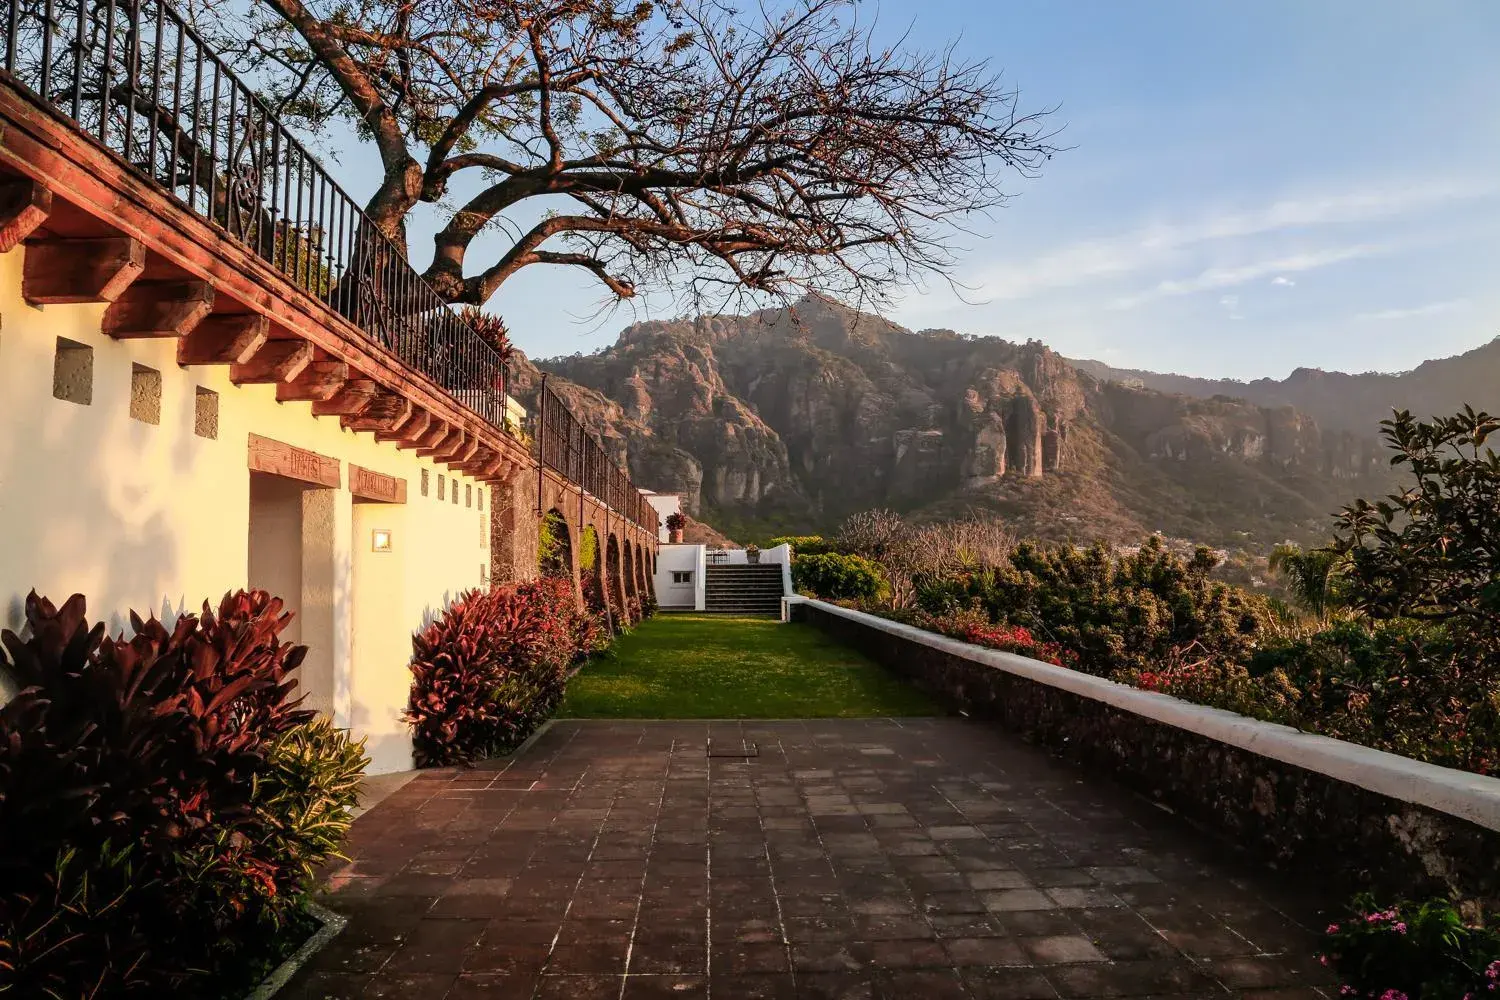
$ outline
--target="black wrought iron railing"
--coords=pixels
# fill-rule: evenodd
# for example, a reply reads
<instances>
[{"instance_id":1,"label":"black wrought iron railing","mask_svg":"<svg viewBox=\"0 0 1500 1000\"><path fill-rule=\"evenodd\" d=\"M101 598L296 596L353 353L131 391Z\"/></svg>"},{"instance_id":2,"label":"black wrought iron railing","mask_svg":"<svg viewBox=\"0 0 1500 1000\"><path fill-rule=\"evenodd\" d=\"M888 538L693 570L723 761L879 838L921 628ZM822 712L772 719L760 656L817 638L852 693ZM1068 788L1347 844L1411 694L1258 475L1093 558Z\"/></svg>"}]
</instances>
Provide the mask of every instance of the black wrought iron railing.
<instances>
[{"instance_id":1,"label":"black wrought iron railing","mask_svg":"<svg viewBox=\"0 0 1500 1000\"><path fill-rule=\"evenodd\" d=\"M578 420L564 401L549 384L545 374L541 380L534 412L533 451L542 464L575 483L630 521L646 529L654 537L658 531L657 512L633 484L629 476L610 459L599 439Z\"/></svg>"},{"instance_id":2,"label":"black wrought iron railing","mask_svg":"<svg viewBox=\"0 0 1500 1000\"><path fill-rule=\"evenodd\" d=\"M222 229L282 275L449 392L460 403L498 428L506 429L511 372L498 353L412 269L401 246L383 234L297 138L166 0L0 0L4 69L9 79L61 114L196 215Z\"/></svg>"}]
</instances>

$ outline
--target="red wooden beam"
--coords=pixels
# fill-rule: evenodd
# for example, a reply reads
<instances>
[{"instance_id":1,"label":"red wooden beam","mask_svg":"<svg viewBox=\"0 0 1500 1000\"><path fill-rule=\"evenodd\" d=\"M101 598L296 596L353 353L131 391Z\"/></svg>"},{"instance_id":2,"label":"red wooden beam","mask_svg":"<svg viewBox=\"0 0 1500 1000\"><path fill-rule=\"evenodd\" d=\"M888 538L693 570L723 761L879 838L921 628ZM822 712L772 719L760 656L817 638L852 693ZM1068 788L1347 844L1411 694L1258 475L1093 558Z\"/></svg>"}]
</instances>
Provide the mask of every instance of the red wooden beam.
<instances>
[{"instance_id":1,"label":"red wooden beam","mask_svg":"<svg viewBox=\"0 0 1500 1000\"><path fill-rule=\"evenodd\" d=\"M52 207L52 195L50 189L29 178L15 178L0 184L0 253L6 253L18 246L36 230L50 215Z\"/></svg>"},{"instance_id":2,"label":"red wooden beam","mask_svg":"<svg viewBox=\"0 0 1500 1000\"><path fill-rule=\"evenodd\" d=\"M215 292L207 281L194 280L136 281L106 308L101 324L102 331L116 338L179 338L192 331L211 311Z\"/></svg>"},{"instance_id":3,"label":"red wooden beam","mask_svg":"<svg viewBox=\"0 0 1500 1000\"><path fill-rule=\"evenodd\" d=\"M384 391L377 394L368 407L357 416L345 416L340 419L345 428L356 431L393 431L402 426L412 415L412 402L405 397L388 391Z\"/></svg>"},{"instance_id":4,"label":"red wooden beam","mask_svg":"<svg viewBox=\"0 0 1500 1000\"><path fill-rule=\"evenodd\" d=\"M278 340L266 342L246 363L232 365L230 376L234 384L266 384L292 381L313 361L314 353L313 345L303 340Z\"/></svg>"},{"instance_id":5,"label":"red wooden beam","mask_svg":"<svg viewBox=\"0 0 1500 1000\"><path fill-rule=\"evenodd\" d=\"M101 238L33 241L26 247L23 269L23 297L33 305L115 301L144 270L145 250L142 243L128 237L105 237Z\"/></svg>"},{"instance_id":6,"label":"red wooden beam","mask_svg":"<svg viewBox=\"0 0 1500 1000\"><path fill-rule=\"evenodd\" d=\"M276 397L279 402L301 401L327 401L337 394L349 379L349 367L344 361L314 361L291 381L278 383L276 389Z\"/></svg>"},{"instance_id":7,"label":"red wooden beam","mask_svg":"<svg viewBox=\"0 0 1500 1000\"><path fill-rule=\"evenodd\" d=\"M420 455L440 445L454 429L449 424L435 417L431 417L429 412L431 419L427 428L420 437L398 442L398 448L405 449L417 449Z\"/></svg>"},{"instance_id":8,"label":"red wooden beam","mask_svg":"<svg viewBox=\"0 0 1500 1000\"><path fill-rule=\"evenodd\" d=\"M408 420L400 426L399 430L387 431L376 430L375 435L377 441L386 442L394 441L399 443L408 440L412 440L422 436L430 425L431 415L424 409L416 408Z\"/></svg>"},{"instance_id":9,"label":"red wooden beam","mask_svg":"<svg viewBox=\"0 0 1500 1000\"><path fill-rule=\"evenodd\" d=\"M204 319L178 343L178 365L243 364L255 355L266 342L270 324L264 316L253 314L214 314Z\"/></svg>"},{"instance_id":10,"label":"red wooden beam","mask_svg":"<svg viewBox=\"0 0 1500 1000\"><path fill-rule=\"evenodd\" d=\"M371 379L357 378L347 381L336 394L326 401L314 401L312 405L312 413L319 416L328 415L350 416L359 414L369 407L379 390L379 386Z\"/></svg>"}]
</instances>

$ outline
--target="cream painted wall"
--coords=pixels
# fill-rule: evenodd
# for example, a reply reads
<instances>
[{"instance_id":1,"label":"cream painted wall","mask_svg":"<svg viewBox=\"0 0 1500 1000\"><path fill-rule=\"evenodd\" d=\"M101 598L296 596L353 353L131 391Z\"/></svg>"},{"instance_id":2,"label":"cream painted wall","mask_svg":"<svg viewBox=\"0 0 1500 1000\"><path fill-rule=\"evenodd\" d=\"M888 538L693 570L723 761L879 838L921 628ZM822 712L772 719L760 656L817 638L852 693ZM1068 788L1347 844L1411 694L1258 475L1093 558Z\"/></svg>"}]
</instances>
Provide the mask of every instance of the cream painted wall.
<instances>
[{"instance_id":1,"label":"cream painted wall","mask_svg":"<svg viewBox=\"0 0 1500 1000\"><path fill-rule=\"evenodd\" d=\"M391 746L401 733L391 720L393 705L404 704L411 633L458 591L479 585L488 557L477 483L365 435L344 431L334 417L313 418L307 403L277 404L273 386L233 386L225 366L179 368L173 341L116 341L98 332L103 304L28 306L19 295L23 248L0 256L0 509L0 626L18 629L29 589L59 602L76 591L87 595L90 618L105 621L113 633L127 628L129 609L170 617L248 584L250 492L246 441L252 432L340 459L343 486L303 493L302 593L297 596L303 641L320 640L310 654L325 665L333 691L313 691L337 723L385 740L377 770L405 766L410 758ZM350 462L407 480L408 501L393 542L406 546L398 599L376 588L354 593L354 550L371 545L355 528L356 506L346 488ZM51 389L56 337L62 336L94 349L93 400L86 406L55 399ZM161 424L147 425L128 416L132 362L162 373ZM214 441L194 433L195 391L200 385L219 394L219 433ZM385 613L380 642L353 634L354 625L370 619L355 602L374 599ZM438 474L449 480L443 503L435 498ZM429 470L430 495L421 495L420 470Z\"/></svg>"}]
</instances>

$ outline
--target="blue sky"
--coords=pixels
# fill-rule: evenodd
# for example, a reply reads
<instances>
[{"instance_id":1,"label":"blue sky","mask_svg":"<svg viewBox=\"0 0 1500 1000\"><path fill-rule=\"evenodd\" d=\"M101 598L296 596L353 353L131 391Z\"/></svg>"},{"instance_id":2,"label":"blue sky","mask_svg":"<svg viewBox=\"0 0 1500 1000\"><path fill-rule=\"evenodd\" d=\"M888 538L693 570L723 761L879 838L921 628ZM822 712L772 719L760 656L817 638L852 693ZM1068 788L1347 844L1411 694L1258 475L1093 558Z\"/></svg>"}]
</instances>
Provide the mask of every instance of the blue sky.
<instances>
[{"instance_id":1,"label":"blue sky","mask_svg":"<svg viewBox=\"0 0 1500 1000\"><path fill-rule=\"evenodd\" d=\"M889 315L905 325L1044 341L1062 353L1123 366L1233 378L1282 377L1298 365L1352 371L1408 369L1427 358L1457 354L1500 335L1500 5L1492 0L1006 0L887 0L861 6L889 34L911 29L910 42L930 49L956 38L961 55L990 59L1022 93L1023 108L1057 104L1067 150L1036 180L1015 180L1015 199L962 238L956 290L940 279L903 293ZM564 268L530 268L492 299L520 346L535 357L589 350L611 342L625 323L653 315L650 302L600 316L598 286ZM347 148L339 158L358 193L367 159ZM431 251L420 222L412 248L419 261Z\"/></svg>"}]
</instances>

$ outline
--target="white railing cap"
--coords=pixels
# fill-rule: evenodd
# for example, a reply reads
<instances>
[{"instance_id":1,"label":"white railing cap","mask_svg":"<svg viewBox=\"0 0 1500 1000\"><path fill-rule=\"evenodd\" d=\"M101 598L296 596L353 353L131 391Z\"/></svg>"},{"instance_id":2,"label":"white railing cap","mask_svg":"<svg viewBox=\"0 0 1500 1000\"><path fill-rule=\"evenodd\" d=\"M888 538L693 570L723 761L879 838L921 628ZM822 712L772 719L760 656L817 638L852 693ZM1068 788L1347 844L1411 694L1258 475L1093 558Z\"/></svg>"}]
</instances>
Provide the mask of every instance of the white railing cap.
<instances>
[{"instance_id":1,"label":"white railing cap","mask_svg":"<svg viewBox=\"0 0 1500 1000\"><path fill-rule=\"evenodd\" d=\"M824 611L906 639L1125 711L1395 799L1432 809L1500 832L1500 779L1449 768L1175 698L1012 653L991 650L883 618L797 595L786 598L791 603L806 603Z\"/></svg>"}]
</instances>

